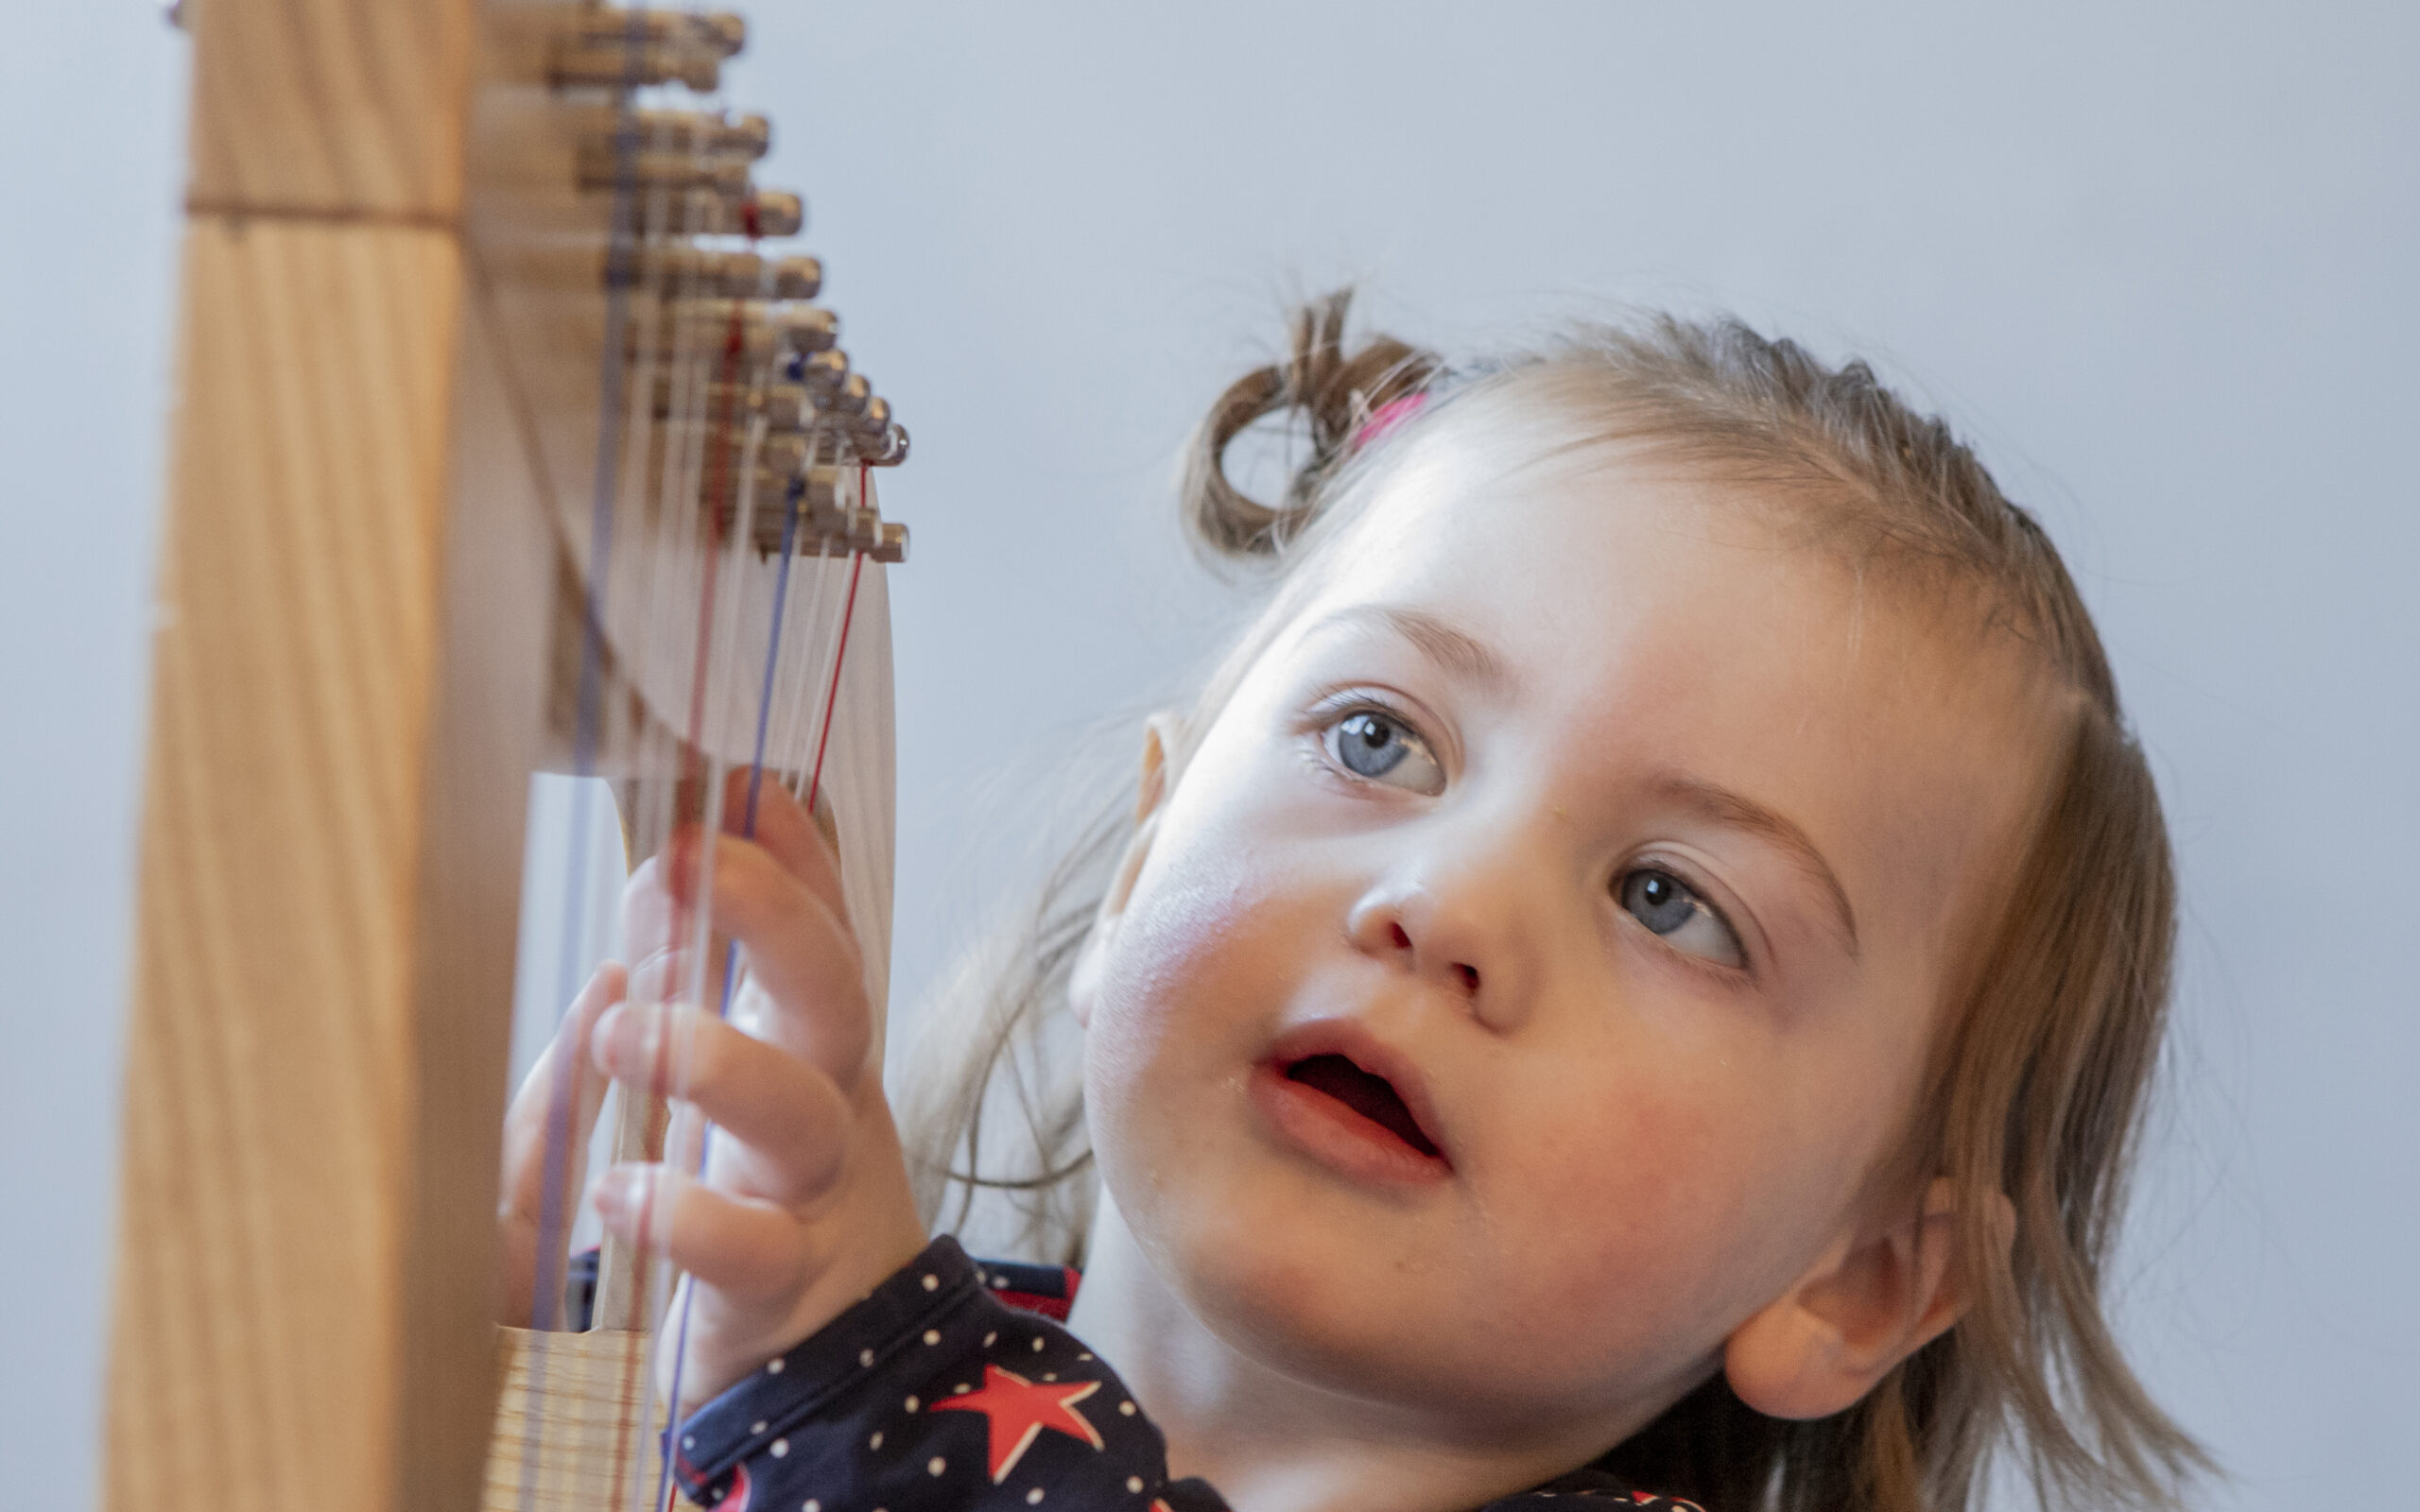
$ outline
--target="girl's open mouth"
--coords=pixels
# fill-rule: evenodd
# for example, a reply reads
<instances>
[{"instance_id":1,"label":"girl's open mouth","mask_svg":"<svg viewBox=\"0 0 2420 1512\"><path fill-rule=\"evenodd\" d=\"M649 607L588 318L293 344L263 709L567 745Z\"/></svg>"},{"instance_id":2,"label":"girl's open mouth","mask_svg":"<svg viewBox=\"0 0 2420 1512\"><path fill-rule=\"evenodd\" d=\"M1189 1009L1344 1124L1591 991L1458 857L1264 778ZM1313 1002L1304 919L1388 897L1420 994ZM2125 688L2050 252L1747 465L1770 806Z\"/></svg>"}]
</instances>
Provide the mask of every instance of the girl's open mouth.
<instances>
[{"instance_id":1,"label":"girl's open mouth","mask_svg":"<svg viewBox=\"0 0 2420 1512\"><path fill-rule=\"evenodd\" d=\"M1423 1156L1437 1158L1440 1153L1422 1129L1392 1082L1362 1069L1342 1054L1313 1055L1284 1069L1286 1078L1331 1097L1365 1119L1381 1125Z\"/></svg>"},{"instance_id":2,"label":"girl's open mouth","mask_svg":"<svg viewBox=\"0 0 2420 1512\"><path fill-rule=\"evenodd\" d=\"M1254 1104L1285 1142L1345 1176L1388 1185L1437 1181L1450 1175L1453 1167L1435 1133L1416 1068L1352 1025L1331 1022L1310 1025L1281 1040L1273 1054L1255 1068L1251 1086Z\"/></svg>"}]
</instances>

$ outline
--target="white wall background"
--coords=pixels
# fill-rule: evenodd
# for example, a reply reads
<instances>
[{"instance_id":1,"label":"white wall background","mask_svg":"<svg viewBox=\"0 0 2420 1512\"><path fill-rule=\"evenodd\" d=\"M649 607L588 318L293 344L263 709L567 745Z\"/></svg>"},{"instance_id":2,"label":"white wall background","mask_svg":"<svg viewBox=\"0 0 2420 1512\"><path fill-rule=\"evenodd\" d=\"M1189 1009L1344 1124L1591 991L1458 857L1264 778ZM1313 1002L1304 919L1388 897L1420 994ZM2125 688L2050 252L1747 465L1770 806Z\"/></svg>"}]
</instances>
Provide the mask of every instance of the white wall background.
<instances>
[{"instance_id":1,"label":"white wall background","mask_svg":"<svg viewBox=\"0 0 2420 1512\"><path fill-rule=\"evenodd\" d=\"M918 455L885 497L918 530L916 560L895 577L902 697L900 984L909 997L974 911L1024 872L1037 823L1025 792L1082 730L1171 695L1213 644L1229 602L1186 563L1168 506L1172 455L1206 400L1275 340L1278 300L1359 276L1373 312L1406 335L1448 343L1616 300L1727 305L1836 352L1862 350L1976 436L2010 490L2040 510L2086 587L2163 782L2183 861L2188 923L2175 1067L2121 1276L2127 1335L2154 1387L2236 1471L2204 1504L2248 1509L2406 1505L2420 1391L2420 1234L2415 746L2420 746L2420 490L2409 455L2420 425L2420 9L2381 4L1738 4L785 6L763 0L734 97L772 110L782 134L769 177L805 189L853 348L915 428ZM0 1484L9 1505L79 1505L93 1484L147 611L166 383L183 43L141 2L11 4L0 67L0 455L9 545L0 550Z\"/></svg>"}]
</instances>

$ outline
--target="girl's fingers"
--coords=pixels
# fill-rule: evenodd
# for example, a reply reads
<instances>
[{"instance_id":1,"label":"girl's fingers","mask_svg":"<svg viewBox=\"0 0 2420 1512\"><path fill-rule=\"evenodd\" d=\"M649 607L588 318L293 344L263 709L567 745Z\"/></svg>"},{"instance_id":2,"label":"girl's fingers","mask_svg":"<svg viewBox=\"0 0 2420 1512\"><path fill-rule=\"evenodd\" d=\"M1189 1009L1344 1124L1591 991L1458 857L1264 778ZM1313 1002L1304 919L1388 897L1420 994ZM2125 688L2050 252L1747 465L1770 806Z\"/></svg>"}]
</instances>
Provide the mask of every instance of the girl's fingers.
<instances>
[{"instance_id":1,"label":"girl's fingers","mask_svg":"<svg viewBox=\"0 0 2420 1512\"><path fill-rule=\"evenodd\" d=\"M664 1096L683 1098L756 1159L733 1161L738 1185L777 1201L796 1203L820 1195L838 1176L847 1145L850 1108L831 1078L793 1054L756 1039L695 1006L627 1004L609 1014L596 1031L595 1063L616 1079ZM692 1158L681 1160L683 1168L694 1168Z\"/></svg>"},{"instance_id":2,"label":"girl's fingers","mask_svg":"<svg viewBox=\"0 0 2420 1512\"><path fill-rule=\"evenodd\" d=\"M701 976L692 971L698 954L692 949L662 950L631 965L626 1000L633 1004L684 1002L723 1004L724 973L729 961L728 940L709 941L705 960L708 969Z\"/></svg>"},{"instance_id":3,"label":"girl's fingers","mask_svg":"<svg viewBox=\"0 0 2420 1512\"><path fill-rule=\"evenodd\" d=\"M864 1070L872 1040L872 1019L864 995L862 956L843 919L758 845L727 837L714 839L711 903L717 930L726 931L746 947L749 972L784 1011L766 1020L768 1037L805 1057L846 1091ZM666 874L675 895L686 902L697 890L702 846L695 843L676 847Z\"/></svg>"},{"instance_id":4,"label":"girl's fingers","mask_svg":"<svg viewBox=\"0 0 2420 1512\"><path fill-rule=\"evenodd\" d=\"M662 858L650 856L632 870L624 887L621 903L621 954L629 960L637 961L673 946L674 906L663 880Z\"/></svg>"},{"instance_id":5,"label":"girl's fingers","mask_svg":"<svg viewBox=\"0 0 2420 1512\"><path fill-rule=\"evenodd\" d=\"M563 1015L554 1037L529 1072L509 1108L505 1132L505 1190L509 1211L537 1216L544 1198L549 1159L571 1162L566 1193L579 1192L579 1161L582 1159L601 1104L605 1082L588 1054L588 1043L600 1018L626 996L628 975L618 964L606 963L591 978ZM567 1074L575 1079L566 1097L562 1078Z\"/></svg>"},{"instance_id":6,"label":"girl's fingers","mask_svg":"<svg viewBox=\"0 0 2420 1512\"><path fill-rule=\"evenodd\" d=\"M727 778L723 827L726 833L760 845L781 868L817 896L838 917L846 919L845 896L840 885L838 859L825 835L801 802L769 776L760 783L754 782L750 768L737 768ZM754 789L752 814L751 803L752 785Z\"/></svg>"},{"instance_id":7,"label":"girl's fingers","mask_svg":"<svg viewBox=\"0 0 2420 1512\"><path fill-rule=\"evenodd\" d=\"M535 1309L552 1311L552 1301L534 1298L541 1244L562 1247L582 1182L586 1149L601 1106L605 1083L587 1051L598 1017L621 998L625 984L622 969L609 963L595 974L565 1013L557 1033L531 1070L508 1110L505 1127L502 1181L502 1321L512 1326L530 1326ZM553 1327L554 1316L536 1317L537 1326Z\"/></svg>"},{"instance_id":8,"label":"girl's fingers","mask_svg":"<svg viewBox=\"0 0 2420 1512\"><path fill-rule=\"evenodd\" d=\"M660 1164L623 1164L603 1174L593 1198L606 1230L634 1246L664 1256L702 1283L724 1292L732 1300L746 1303L778 1300L796 1289L808 1263L805 1231L789 1214L771 1203L730 1196Z\"/></svg>"}]
</instances>

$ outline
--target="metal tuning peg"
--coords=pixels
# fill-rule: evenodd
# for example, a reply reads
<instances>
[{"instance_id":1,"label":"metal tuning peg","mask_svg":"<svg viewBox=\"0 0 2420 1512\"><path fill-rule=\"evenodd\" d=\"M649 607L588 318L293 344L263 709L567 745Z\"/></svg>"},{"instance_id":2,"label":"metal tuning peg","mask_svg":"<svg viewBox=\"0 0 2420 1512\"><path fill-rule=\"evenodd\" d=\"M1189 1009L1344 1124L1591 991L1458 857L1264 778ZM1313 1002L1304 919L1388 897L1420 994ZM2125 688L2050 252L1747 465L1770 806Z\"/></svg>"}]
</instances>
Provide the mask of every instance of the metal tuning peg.
<instances>
[{"instance_id":1,"label":"metal tuning peg","mask_svg":"<svg viewBox=\"0 0 2420 1512\"><path fill-rule=\"evenodd\" d=\"M675 299L667 304L663 327L654 333L659 359L686 348L691 355L721 354L752 362L780 360L830 348L838 338L838 321L834 312L820 306L748 300L706 299ZM627 340L633 354L638 351L643 335L640 322L632 321Z\"/></svg>"},{"instance_id":2,"label":"metal tuning peg","mask_svg":"<svg viewBox=\"0 0 2420 1512\"><path fill-rule=\"evenodd\" d=\"M743 200L751 195L750 163L744 160L648 148L628 152L618 151L613 142L583 142L578 156L578 188L591 193L664 188L675 191L701 191L722 200Z\"/></svg>"},{"instance_id":3,"label":"metal tuning peg","mask_svg":"<svg viewBox=\"0 0 2420 1512\"><path fill-rule=\"evenodd\" d=\"M861 460L873 467L896 467L908 458L910 440L907 428L894 421L885 430L877 444L879 449L870 451Z\"/></svg>"},{"instance_id":4,"label":"metal tuning peg","mask_svg":"<svg viewBox=\"0 0 2420 1512\"><path fill-rule=\"evenodd\" d=\"M555 86L630 90L676 82L701 94L718 88L720 63L745 46L745 22L734 14L598 7L581 9L557 44L549 73Z\"/></svg>"},{"instance_id":5,"label":"metal tuning peg","mask_svg":"<svg viewBox=\"0 0 2420 1512\"><path fill-rule=\"evenodd\" d=\"M667 209L667 222L662 229L671 235L736 235L753 238L778 238L796 234L804 224L804 207L800 196L786 192L752 189L742 195L728 197L710 194L685 194L675 197Z\"/></svg>"},{"instance_id":6,"label":"metal tuning peg","mask_svg":"<svg viewBox=\"0 0 2420 1512\"><path fill-rule=\"evenodd\" d=\"M764 157L770 145L770 122L762 114L733 115L727 112L647 109L632 112L627 128L639 146L651 150L690 153L752 161Z\"/></svg>"},{"instance_id":7,"label":"metal tuning peg","mask_svg":"<svg viewBox=\"0 0 2420 1512\"><path fill-rule=\"evenodd\" d=\"M801 301L813 300L821 293L823 282L823 268L820 260L812 256L793 255L769 260L770 287L767 296L775 300Z\"/></svg>"},{"instance_id":8,"label":"metal tuning peg","mask_svg":"<svg viewBox=\"0 0 2420 1512\"><path fill-rule=\"evenodd\" d=\"M786 379L804 386L811 395L828 392L850 375L850 367L847 352L836 347L816 352L799 354L788 361L783 374Z\"/></svg>"}]
</instances>

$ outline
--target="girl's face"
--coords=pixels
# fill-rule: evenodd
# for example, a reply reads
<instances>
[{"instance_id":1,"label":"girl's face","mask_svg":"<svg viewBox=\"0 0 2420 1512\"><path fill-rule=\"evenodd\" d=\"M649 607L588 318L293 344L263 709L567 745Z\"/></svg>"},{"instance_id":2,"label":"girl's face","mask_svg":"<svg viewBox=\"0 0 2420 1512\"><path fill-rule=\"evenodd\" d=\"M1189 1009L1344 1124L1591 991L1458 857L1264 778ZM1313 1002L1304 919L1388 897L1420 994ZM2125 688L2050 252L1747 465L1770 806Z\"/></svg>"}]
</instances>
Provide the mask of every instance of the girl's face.
<instances>
[{"instance_id":1,"label":"girl's face","mask_svg":"<svg viewBox=\"0 0 2420 1512\"><path fill-rule=\"evenodd\" d=\"M1717 1366L1727 1336L1875 1214L1863 1188L1902 1127L1961 947L1996 902L2034 804L2055 706L1994 643L1875 595L1819 550L1786 545L1722 488L1618 456L1508 471L1468 449L1404 464L1336 557L1330 580L1245 676L1159 805L1141 867L1095 936L1098 970L1081 996L1091 1129L1110 1196L1164 1282L1232 1347L1293 1376L1488 1435L1589 1418L1633 1427Z\"/></svg>"}]
</instances>

